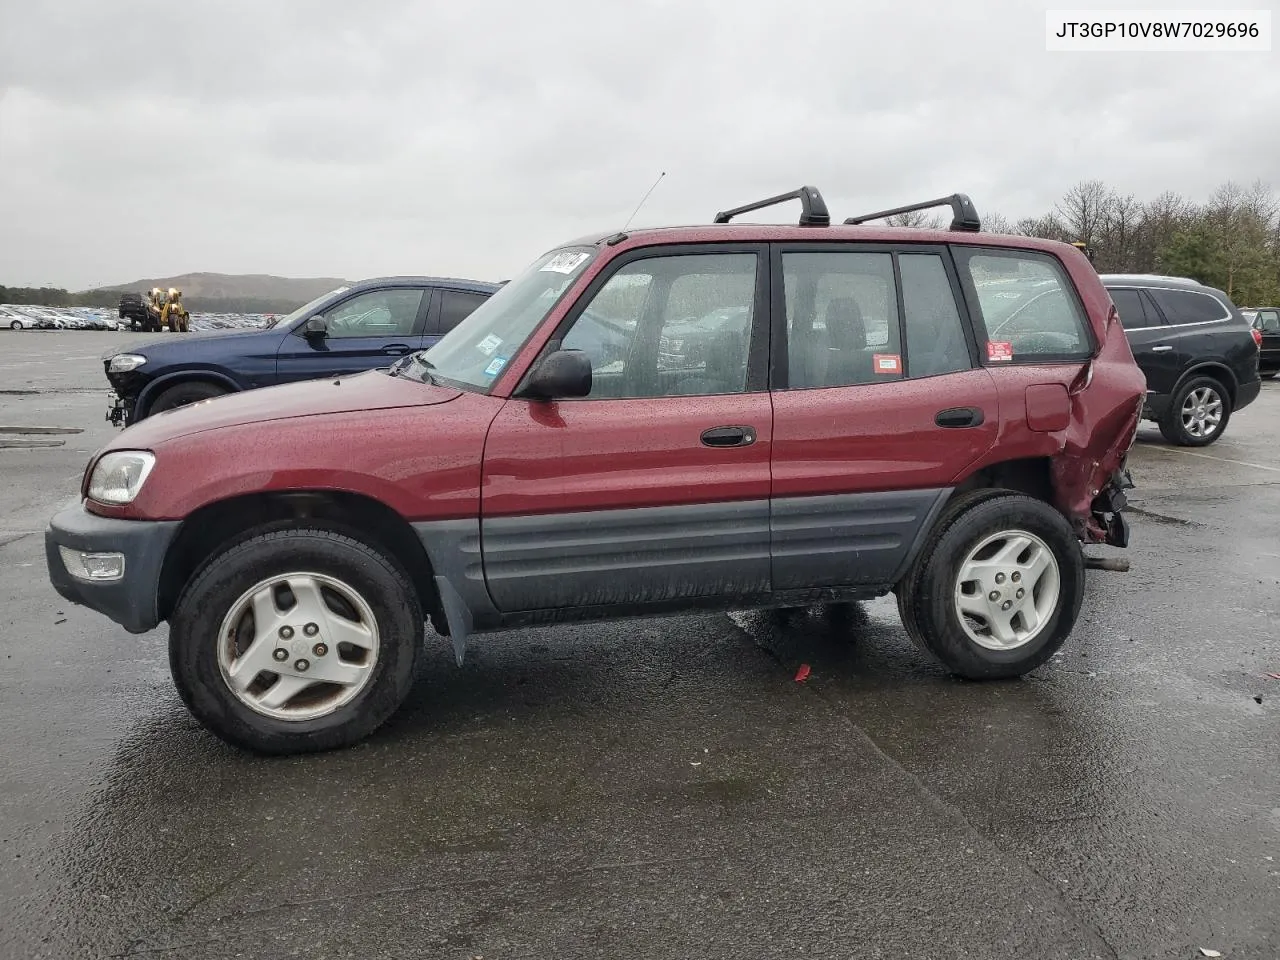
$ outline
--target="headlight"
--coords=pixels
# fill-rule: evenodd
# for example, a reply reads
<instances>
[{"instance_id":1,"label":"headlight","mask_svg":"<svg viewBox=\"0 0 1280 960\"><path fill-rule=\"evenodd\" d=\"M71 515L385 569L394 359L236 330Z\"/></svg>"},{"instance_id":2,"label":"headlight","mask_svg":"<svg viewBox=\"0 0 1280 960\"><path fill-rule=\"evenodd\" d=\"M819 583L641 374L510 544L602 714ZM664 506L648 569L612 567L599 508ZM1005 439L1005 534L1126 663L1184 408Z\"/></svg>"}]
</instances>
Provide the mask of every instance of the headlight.
<instances>
[{"instance_id":1,"label":"headlight","mask_svg":"<svg viewBox=\"0 0 1280 960\"><path fill-rule=\"evenodd\" d=\"M107 504L121 505L130 503L135 499L153 467L155 460L154 454L144 451L115 451L103 455L96 465L89 483L88 495L91 499Z\"/></svg>"},{"instance_id":2,"label":"headlight","mask_svg":"<svg viewBox=\"0 0 1280 960\"><path fill-rule=\"evenodd\" d=\"M147 362L147 358L141 355L127 354L121 354L112 357L109 362L108 373L122 373L131 371L141 366Z\"/></svg>"}]
</instances>

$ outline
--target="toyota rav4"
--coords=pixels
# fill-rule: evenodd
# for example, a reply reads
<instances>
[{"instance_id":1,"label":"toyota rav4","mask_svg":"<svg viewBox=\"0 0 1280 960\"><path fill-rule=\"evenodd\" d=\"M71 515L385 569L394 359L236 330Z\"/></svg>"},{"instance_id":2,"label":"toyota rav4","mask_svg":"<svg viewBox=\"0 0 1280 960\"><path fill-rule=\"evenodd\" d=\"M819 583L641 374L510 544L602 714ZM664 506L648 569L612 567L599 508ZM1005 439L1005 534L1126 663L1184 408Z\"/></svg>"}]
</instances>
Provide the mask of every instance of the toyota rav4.
<instances>
[{"instance_id":1,"label":"toyota rav4","mask_svg":"<svg viewBox=\"0 0 1280 960\"><path fill-rule=\"evenodd\" d=\"M714 225L614 232L551 249L432 347L383 370L234 394L155 415L123 432L88 462L79 502L55 515L46 534L49 573L58 592L139 634L167 621L171 669L180 696L203 725L232 743L266 753L318 750L353 743L384 723L411 691L428 621L462 659L467 644L483 631L553 621L855 601L895 592L905 633L957 675L978 679L1018 676L1046 662L1073 630L1086 584L1084 544L1126 545L1124 461L1137 429L1146 387L1110 298L1084 254L1068 244L984 233L969 198L960 195L832 223L820 193L811 187L717 214ZM951 230L918 230L861 225L897 212L951 205ZM799 225L731 224L737 215L794 199L802 205Z\"/></svg>"}]
</instances>

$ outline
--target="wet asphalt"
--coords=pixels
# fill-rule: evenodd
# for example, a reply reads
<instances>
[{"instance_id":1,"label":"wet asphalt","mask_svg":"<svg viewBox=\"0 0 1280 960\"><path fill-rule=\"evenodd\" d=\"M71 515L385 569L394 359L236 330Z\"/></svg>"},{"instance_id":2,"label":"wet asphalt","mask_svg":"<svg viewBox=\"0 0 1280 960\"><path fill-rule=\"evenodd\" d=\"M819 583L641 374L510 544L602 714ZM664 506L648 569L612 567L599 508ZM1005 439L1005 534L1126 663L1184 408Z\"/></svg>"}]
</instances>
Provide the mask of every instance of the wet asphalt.
<instances>
[{"instance_id":1,"label":"wet asphalt","mask_svg":"<svg viewBox=\"0 0 1280 960\"><path fill-rule=\"evenodd\" d=\"M504 633L477 641L460 670L442 639L431 636L428 669L404 710L368 743L329 755L263 760L226 748L191 720L170 686L164 630L134 638L93 612L65 604L46 583L41 530L49 514L74 497L85 460L110 435L99 354L134 335L0 332L0 425L82 428L60 436L0 433L0 957L541 958L1195 958L1204 946L1232 959L1280 957L1280 680L1280 550L1280 382L1233 420L1223 440L1201 452L1172 449L1145 426L1130 462L1136 481L1131 574L1091 573L1081 621L1060 657L1019 682L960 683L913 649L885 599L842 611L700 616ZM60 447L4 448L14 437L62 440Z\"/></svg>"}]
</instances>

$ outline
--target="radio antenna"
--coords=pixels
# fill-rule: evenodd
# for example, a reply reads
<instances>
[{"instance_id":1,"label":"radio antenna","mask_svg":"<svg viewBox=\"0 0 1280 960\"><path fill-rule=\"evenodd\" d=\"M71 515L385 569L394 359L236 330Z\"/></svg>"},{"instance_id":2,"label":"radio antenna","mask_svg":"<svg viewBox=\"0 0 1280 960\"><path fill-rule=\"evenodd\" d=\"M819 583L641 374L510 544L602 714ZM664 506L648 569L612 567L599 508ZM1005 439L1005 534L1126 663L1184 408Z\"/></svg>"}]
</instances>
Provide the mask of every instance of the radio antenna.
<instances>
[{"instance_id":1,"label":"radio antenna","mask_svg":"<svg viewBox=\"0 0 1280 960\"><path fill-rule=\"evenodd\" d=\"M661 180L665 177L665 171L663 171L645 194L619 233L625 232L641 208L656 188Z\"/></svg>"}]
</instances>

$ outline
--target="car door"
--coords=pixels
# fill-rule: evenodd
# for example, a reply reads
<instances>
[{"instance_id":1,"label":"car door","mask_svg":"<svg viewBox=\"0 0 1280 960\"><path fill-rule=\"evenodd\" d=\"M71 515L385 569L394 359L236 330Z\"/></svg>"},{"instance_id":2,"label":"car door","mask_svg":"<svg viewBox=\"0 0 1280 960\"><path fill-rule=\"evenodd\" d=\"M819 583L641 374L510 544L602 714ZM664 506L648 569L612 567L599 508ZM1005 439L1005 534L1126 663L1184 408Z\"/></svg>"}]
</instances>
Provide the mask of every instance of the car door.
<instances>
[{"instance_id":1,"label":"car door","mask_svg":"<svg viewBox=\"0 0 1280 960\"><path fill-rule=\"evenodd\" d=\"M665 602L764 595L769 589L769 503L772 414L766 379L768 261L764 245L713 245L638 249L622 254L599 275L567 316L548 347L583 351L592 361L593 383L588 397L547 402L510 398L491 426L485 446L481 528L484 576L495 605L506 613L564 607L639 608ZM700 351L672 362L660 347L668 330L731 309L741 309L737 325L718 322ZM599 337L601 324L613 332L607 342Z\"/></svg>"},{"instance_id":2,"label":"car door","mask_svg":"<svg viewBox=\"0 0 1280 960\"><path fill-rule=\"evenodd\" d=\"M398 358L422 347L425 317L429 300L424 287L395 286L359 291L327 308L320 317L326 326L323 334L308 334L306 317L282 342L277 355L277 373L278 383L352 374L389 365Z\"/></svg>"},{"instance_id":3,"label":"car door","mask_svg":"<svg viewBox=\"0 0 1280 960\"><path fill-rule=\"evenodd\" d=\"M1262 336L1262 342L1260 346L1260 369L1266 372L1272 372L1280 368L1280 309L1260 309L1254 322Z\"/></svg>"},{"instance_id":4,"label":"car door","mask_svg":"<svg viewBox=\"0 0 1280 960\"><path fill-rule=\"evenodd\" d=\"M1234 338L1222 336L1227 331L1226 322L1231 319L1230 311L1218 298L1209 293L1195 290L1150 287L1144 292L1159 309L1167 325L1163 337L1153 351L1168 348L1164 353L1171 368L1180 376L1194 363L1205 360L1216 360L1227 362L1227 350Z\"/></svg>"},{"instance_id":5,"label":"car door","mask_svg":"<svg viewBox=\"0 0 1280 960\"><path fill-rule=\"evenodd\" d=\"M424 345L430 347L450 331L488 299L489 294L442 288L436 288L432 293L432 300L425 330Z\"/></svg>"},{"instance_id":6,"label":"car door","mask_svg":"<svg viewBox=\"0 0 1280 960\"><path fill-rule=\"evenodd\" d=\"M1148 393L1167 395L1173 391L1183 368L1179 353L1175 348L1174 340L1162 314L1141 287L1108 287L1136 362L1146 376Z\"/></svg>"},{"instance_id":7,"label":"car door","mask_svg":"<svg viewBox=\"0 0 1280 960\"><path fill-rule=\"evenodd\" d=\"M992 446L1000 426L998 395L991 375L976 362L976 345L961 319L963 307L951 258L944 247L893 248L858 244L775 246L773 253L773 438L771 516L772 585L776 592L846 584L893 583L914 544L957 476Z\"/></svg>"}]
</instances>

